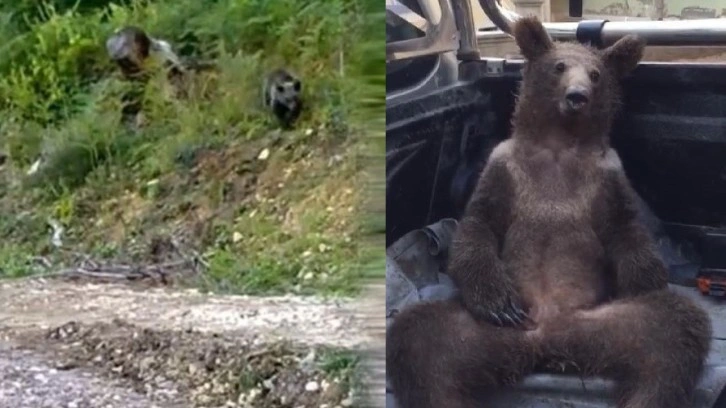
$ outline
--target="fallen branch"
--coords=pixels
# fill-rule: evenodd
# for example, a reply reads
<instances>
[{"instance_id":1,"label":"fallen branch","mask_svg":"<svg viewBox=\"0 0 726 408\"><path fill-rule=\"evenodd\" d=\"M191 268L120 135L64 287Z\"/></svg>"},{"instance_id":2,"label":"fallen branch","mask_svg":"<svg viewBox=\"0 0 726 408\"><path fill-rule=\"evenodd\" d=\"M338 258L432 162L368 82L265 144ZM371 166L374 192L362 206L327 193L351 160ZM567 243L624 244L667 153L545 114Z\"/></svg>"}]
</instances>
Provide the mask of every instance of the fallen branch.
<instances>
[{"instance_id":1,"label":"fallen branch","mask_svg":"<svg viewBox=\"0 0 726 408\"><path fill-rule=\"evenodd\" d=\"M191 261L186 259L182 260L158 264L144 265L100 265L88 259L83 261L81 265L41 274L28 276L27 279L37 279L59 277L73 278L74 277L81 277L108 280L127 280L132 281L145 279L149 279L159 281L164 284L167 284L171 275L188 270L198 271L199 263L195 263L193 259Z\"/></svg>"}]
</instances>

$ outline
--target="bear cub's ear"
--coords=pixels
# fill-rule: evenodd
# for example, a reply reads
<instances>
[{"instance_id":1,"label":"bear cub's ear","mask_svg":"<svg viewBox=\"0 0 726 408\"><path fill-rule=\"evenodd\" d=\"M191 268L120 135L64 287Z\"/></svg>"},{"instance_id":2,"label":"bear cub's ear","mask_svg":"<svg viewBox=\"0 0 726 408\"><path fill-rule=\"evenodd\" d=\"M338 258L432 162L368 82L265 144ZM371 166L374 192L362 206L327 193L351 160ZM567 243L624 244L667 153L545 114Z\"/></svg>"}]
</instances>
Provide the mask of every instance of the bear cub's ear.
<instances>
[{"instance_id":1,"label":"bear cub's ear","mask_svg":"<svg viewBox=\"0 0 726 408\"><path fill-rule=\"evenodd\" d=\"M554 45L549 35L542 24L537 17L532 16L530 17L523 17L517 20L513 26L512 34L525 59L532 61L537 59L545 54L552 49Z\"/></svg>"},{"instance_id":2,"label":"bear cub's ear","mask_svg":"<svg viewBox=\"0 0 726 408\"><path fill-rule=\"evenodd\" d=\"M643 57L645 45L645 41L634 35L627 35L619 40L611 46L602 51L603 64L609 69L619 78L624 76L631 72L638 64Z\"/></svg>"}]
</instances>

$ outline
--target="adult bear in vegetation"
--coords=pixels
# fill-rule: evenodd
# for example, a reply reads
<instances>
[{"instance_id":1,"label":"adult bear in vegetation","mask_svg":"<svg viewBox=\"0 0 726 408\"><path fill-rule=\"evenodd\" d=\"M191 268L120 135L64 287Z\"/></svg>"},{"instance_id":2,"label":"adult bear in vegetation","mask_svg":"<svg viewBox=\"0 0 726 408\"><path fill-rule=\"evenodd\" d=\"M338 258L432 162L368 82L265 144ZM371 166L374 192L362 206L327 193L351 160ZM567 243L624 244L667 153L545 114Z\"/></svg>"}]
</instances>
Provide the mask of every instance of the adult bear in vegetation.
<instances>
[{"instance_id":1,"label":"adult bear in vegetation","mask_svg":"<svg viewBox=\"0 0 726 408\"><path fill-rule=\"evenodd\" d=\"M618 408L687 408L710 346L711 324L707 314L688 300L667 290L667 270L645 228L636 219L635 195L615 151L609 147L609 134L620 96L618 80L639 64L645 44L631 35L601 51L575 43L554 43L536 18L521 18L515 25L513 34L527 62L514 115L512 137L495 147L463 216L451 249L448 272L460 290L460 298L454 301L421 303L399 313L387 333L387 367L393 391L402 408L467 408L480 406L497 387L513 384L538 367L573 367L585 375L600 375L614 379L618 385Z\"/></svg>"}]
</instances>

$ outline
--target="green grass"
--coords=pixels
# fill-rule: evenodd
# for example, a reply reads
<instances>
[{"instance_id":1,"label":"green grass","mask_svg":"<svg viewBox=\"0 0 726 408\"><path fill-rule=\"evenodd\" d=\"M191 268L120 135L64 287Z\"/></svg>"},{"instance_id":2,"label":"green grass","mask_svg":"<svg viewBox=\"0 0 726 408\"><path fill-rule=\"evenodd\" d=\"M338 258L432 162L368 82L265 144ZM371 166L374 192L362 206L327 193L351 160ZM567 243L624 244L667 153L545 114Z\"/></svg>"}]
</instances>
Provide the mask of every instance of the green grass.
<instances>
[{"instance_id":1,"label":"green grass","mask_svg":"<svg viewBox=\"0 0 726 408\"><path fill-rule=\"evenodd\" d=\"M322 371L331 376L346 377L350 372L355 370L360 362L360 356L351 351L327 350L319 357L319 361L318 363Z\"/></svg>"},{"instance_id":2,"label":"green grass","mask_svg":"<svg viewBox=\"0 0 726 408\"><path fill-rule=\"evenodd\" d=\"M317 359L317 365L329 380L340 383L341 387L345 390L354 390L358 392L365 390L365 385L362 380L361 361L361 356L355 352L347 350L323 349Z\"/></svg>"},{"instance_id":3,"label":"green grass","mask_svg":"<svg viewBox=\"0 0 726 408\"><path fill-rule=\"evenodd\" d=\"M39 271L33 260L40 256L57 267L74 262L72 254L83 253L98 258L150 262L150 242L159 237L180 237L203 256L209 268L192 282L210 290L247 293L310 292L330 294L355 294L367 267L382 257L382 240L368 236L382 227L382 205L372 201L372 180L379 184L384 168L378 152L382 152L384 75L382 7L372 0L305 0L290 2L255 0L133 0L116 3L101 0L74 2L57 0L37 9L30 0L0 7L0 79L0 150L11 157L0 173L0 232L5 238L0 245L0 276L18 277ZM169 41L180 55L218 62L218 72L193 76L188 87L188 99L169 97L169 85L160 71L143 87L122 81L105 54L104 41L113 31L126 24L141 26L154 36ZM260 106L261 75L282 64L302 76L307 108L295 130L283 132ZM120 124L121 97L134 88L143 96L144 127L137 133ZM51 245L50 218L63 224L62 248ZM41 154L46 159L41 171L29 177L24 173ZM264 161L258 158L265 148L271 153ZM378 210L373 216L365 213L372 206Z\"/></svg>"}]
</instances>

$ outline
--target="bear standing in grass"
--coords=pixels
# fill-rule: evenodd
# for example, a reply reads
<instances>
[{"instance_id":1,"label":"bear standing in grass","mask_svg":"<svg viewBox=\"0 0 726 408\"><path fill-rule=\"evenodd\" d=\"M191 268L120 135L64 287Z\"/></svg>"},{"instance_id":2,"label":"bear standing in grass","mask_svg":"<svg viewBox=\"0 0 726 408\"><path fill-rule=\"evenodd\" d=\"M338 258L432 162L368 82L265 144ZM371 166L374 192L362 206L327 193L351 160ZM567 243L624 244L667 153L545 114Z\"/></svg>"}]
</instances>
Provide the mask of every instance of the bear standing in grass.
<instances>
[{"instance_id":1,"label":"bear standing in grass","mask_svg":"<svg viewBox=\"0 0 726 408\"><path fill-rule=\"evenodd\" d=\"M616 152L609 147L609 133L619 100L618 80L638 65L645 45L632 35L601 51L572 43L554 43L536 18L523 18L515 24L513 34L527 62L513 119L513 135L494 149L461 221L451 249L448 271L460 290L460 300L419 304L399 313L387 334L387 367L394 393L402 408L467 408L486 405L486 393L517 382L535 369L571 367L583 375L600 375L614 379L618 385L617 405L622 408L683 408L688 406L710 346L711 322L703 310L667 290L667 271L644 227L637 222L634 194Z\"/></svg>"}]
</instances>

